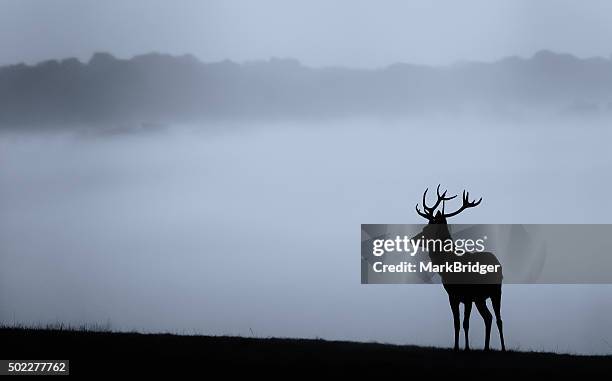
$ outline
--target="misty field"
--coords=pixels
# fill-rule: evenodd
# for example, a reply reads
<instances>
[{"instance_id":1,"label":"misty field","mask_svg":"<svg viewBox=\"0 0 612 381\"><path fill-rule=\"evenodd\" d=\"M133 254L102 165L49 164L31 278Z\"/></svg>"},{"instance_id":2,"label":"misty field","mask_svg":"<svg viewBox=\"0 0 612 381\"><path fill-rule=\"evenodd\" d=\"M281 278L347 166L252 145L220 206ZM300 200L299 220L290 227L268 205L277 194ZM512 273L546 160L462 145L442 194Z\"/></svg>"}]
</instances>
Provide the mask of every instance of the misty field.
<instances>
[{"instance_id":1,"label":"misty field","mask_svg":"<svg viewBox=\"0 0 612 381\"><path fill-rule=\"evenodd\" d=\"M359 227L361 223L421 223L413 208L425 188L440 183L458 193L465 187L483 199L481 207L458 219L456 223L608 223L612 204L603 202L593 209L591 201L611 186L607 171L612 165L608 144L611 131L600 122L514 122L499 119L430 117L426 118L286 123L218 123L152 129L94 130L3 132L0 136L0 179L2 263L0 270L0 321L8 324L14 321L27 325L60 321L71 323L110 321L113 329L152 332L204 332L215 335L292 337L321 338L332 340L380 341L401 344L450 346L452 337L452 323L446 294L440 285L360 286ZM508 348L591 354L609 354L612 334L608 316L612 315L609 286L537 285L505 285L503 310ZM484 326L473 316L472 345L482 347Z\"/></svg>"}]
</instances>

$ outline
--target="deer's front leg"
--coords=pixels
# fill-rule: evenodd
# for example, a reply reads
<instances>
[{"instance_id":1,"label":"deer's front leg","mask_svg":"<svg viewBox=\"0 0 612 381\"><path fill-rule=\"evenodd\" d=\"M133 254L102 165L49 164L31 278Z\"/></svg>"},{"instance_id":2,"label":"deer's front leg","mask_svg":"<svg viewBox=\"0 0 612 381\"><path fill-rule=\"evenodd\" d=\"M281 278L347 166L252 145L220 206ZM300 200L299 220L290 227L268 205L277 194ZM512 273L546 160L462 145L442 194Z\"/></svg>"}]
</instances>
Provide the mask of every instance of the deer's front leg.
<instances>
[{"instance_id":1,"label":"deer's front leg","mask_svg":"<svg viewBox=\"0 0 612 381\"><path fill-rule=\"evenodd\" d=\"M490 345L490 336L492 321L492 315L487 306L485 300L480 300L476 302L476 306L483 319L485 323L485 345L484 350L488 352Z\"/></svg>"},{"instance_id":2,"label":"deer's front leg","mask_svg":"<svg viewBox=\"0 0 612 381\"><path fill-rule=\"evenodd\" d=\"M465 304L463 323L463 326L465 338L465 350L468 351L470 350L469 343L469 325L470 317L472 306L472 301L466 301Z\"/></svg>"},{"instance_id":3,"label":"deer's front leg","mask_svg":"<svg viewBox=\"0 0 612 381\"><path fill-rule=\"evenodd\" d=\"M453 316L454 330L454 350L457 351L459 350L459 343L460 321L460 312L459 310L460 302L458 298L452 297L449 294L449 300Z\"/></svg>"}]
</instances>

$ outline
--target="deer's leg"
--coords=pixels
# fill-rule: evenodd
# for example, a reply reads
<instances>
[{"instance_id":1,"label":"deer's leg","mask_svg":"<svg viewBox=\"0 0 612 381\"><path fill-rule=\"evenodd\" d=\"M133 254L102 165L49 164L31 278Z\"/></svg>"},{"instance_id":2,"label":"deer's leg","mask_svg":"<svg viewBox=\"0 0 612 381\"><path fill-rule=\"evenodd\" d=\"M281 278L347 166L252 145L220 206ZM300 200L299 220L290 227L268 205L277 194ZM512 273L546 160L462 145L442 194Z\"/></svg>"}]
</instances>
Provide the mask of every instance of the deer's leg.
<instances>
[{"instance_id":1,"label":"deer's leg","mask_svg":"<svg viewBox=\"0 0 612 381\"><path fill-rule=\"evenodd\" d=\"M491 297L492 301L492 304L495 316L501 343L501 347L502 351L506 351L503 332L503 323L501 317L501 288L499 292Z\"/></svg>"},{"instance_id":2,"label":"deer's leg","mask_svg":"<svg viewBox=\"0 0 612 381\"><path fill-rule=\"evenodd\" d=\"M452 297L449 294L449 300L453 316L454 330L454 349L455 351L459 350L459 341L460 321L460 312L459 310L460 302L458 298Z\"/></svg>"},{"instance_id":3,"label":"deer's leg","mask_svg":"<svg viewBox=\"0 0 612 381\"><path fill-rule=\"evenodd\" d=\"M483 350L488 351L490 347L490 336L492 321L492 315L488 308L486 304L486 300L482 299L484 300L479 300L475 302L477 308L483 319L485 323L485 346Z\"/></svg>"},{"instance_id":4,"label":"deer's leg","mask_svg":"<svg viewBox=\"0 0 612 381\"><path fill-rule=\"evenodd\" d=\"M467 301L463 304L465 304L464 313L463 326L465 337L465 349L466 351L470 350L469 343L469 325L470 317L472 306L472 301Z\"/></svg>"}]
</instances>

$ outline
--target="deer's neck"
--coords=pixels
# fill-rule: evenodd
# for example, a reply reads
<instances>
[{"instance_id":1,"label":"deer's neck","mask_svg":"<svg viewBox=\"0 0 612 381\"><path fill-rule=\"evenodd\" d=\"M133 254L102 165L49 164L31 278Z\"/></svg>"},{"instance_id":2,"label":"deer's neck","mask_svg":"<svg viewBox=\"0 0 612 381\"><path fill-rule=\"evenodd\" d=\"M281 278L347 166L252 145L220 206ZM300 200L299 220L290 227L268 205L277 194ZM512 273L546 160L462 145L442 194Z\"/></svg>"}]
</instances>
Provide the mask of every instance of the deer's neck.
<instances>
[{"instance_id":1,"label":"deer's neck","mask_svg":"<svg viewBox=\"0 0 612 381\"><path fill-rule=\"evenodd\" d=\"M432 263L436 265L440 265L444 264L453 259L452 256L449 256L448 253L444 252L443 247L444 249L444 244L448 239L452 239L450 233L448 234L441 234L435 239L442 242L442 248L437 244L433 245L433 247L428 251L429 257Z\"/></svg>"},{"instance_id":2,"label":"deer's neck","mask_svg":"<svg viewBox=\"0 0 612 381\"><path fill-rule=\"evenodd\" d=\"M444 264L449 260L448 255L441 251L436 250L432 250L430 251L429 252L429 257L432 263L436 265L439 265Z\"/></svg>"}]
</instances>

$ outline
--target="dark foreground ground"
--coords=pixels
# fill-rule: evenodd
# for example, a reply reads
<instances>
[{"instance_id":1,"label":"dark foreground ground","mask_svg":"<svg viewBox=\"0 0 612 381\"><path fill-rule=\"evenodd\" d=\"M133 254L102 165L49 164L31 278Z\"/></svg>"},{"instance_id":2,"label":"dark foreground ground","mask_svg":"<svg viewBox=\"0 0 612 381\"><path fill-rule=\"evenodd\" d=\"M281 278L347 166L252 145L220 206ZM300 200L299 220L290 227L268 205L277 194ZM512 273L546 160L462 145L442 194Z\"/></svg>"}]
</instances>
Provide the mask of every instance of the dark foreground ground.
<instances>
[{"instance_id":1,"label":"dark foreground ground","mask_svg":"<svg viewBox=\"0 0 612 381\"><path fill-rule=\"evenodd\" d=\"M516 372L499 372L494 369L539 370L547 373L590 372L612 373L612 356L580 356L527 352L488 352L476 351L458 353L445 349L365 343L293 339L264 339L231 337L185 336L162 334L117 333L62 330L0 328L0 359L70 359L70 375L86 374L155 373L182 373L188 371L204 375L220 370L225 374L237 372L245 373L278 372L295 376L306 373L355 373L379 375L391 372L406 376L418 372L425 372L434 375L443 372L454 372L470 374L475 370L483 370L495 378L503 374L517 376Z\"/></svg>"}]
</instances>

